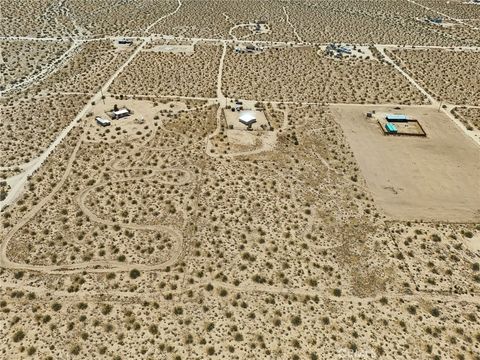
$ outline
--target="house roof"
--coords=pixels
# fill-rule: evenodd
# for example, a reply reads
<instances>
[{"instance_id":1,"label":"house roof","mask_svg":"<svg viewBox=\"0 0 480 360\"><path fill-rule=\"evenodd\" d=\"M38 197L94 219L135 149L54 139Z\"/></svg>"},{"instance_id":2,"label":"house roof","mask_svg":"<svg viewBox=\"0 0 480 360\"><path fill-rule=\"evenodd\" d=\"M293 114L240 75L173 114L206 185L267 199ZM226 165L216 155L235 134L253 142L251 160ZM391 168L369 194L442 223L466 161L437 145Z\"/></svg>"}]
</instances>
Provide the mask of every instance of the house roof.
<instances>
[{"instance_id":1,"label":"house roof","mask_svg":"<svg viewBox=\"0 0 480 360\"><path fill-rule=\"evenodd\" d=\"M256 121L256 116L254 111L250 111L246 110L248 111L241 111L239 115L239 121L246 124L251 123Z\"/></svg>"},{"instance_id":2,"label":"house roof","mask_svg":"<svg viewBox=\"0 0 480 360\"><path fill-rule=\"evenodd\" d=\"M114 111L112 112L116 115L127 114L131 112L128 109L124 108L122 109L120 109L116 111Z\"/></svg>"}]
</instances>

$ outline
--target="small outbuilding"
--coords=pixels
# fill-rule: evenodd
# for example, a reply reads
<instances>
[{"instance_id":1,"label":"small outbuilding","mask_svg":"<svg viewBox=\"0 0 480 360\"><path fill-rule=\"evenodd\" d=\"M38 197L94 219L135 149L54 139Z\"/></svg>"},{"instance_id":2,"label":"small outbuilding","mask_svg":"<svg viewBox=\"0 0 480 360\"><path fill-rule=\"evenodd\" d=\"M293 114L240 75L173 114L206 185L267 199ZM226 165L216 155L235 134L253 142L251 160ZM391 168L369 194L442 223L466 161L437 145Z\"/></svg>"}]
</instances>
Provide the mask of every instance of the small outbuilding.
<instances>
[{"instance_id":1,"label":"small outbuilding","mask_svg":"<svg viewBox=\"0 0 480 360\"><path fill-rule=\"evenodd\" d=\"M388 123L385 125L385 129L386 129L388 133L393 133L393 134L398 132L398 131L394 124L390 123Z\"/></svg>"},{"instance_id":2,"label":"small outbuilding","mask_svg":"<svg viewBox=\"0 0 480 360\"><path fill-rule=\"evenodd\" d=\"M247 126L250 126L256 122L256 115L254 111L240 111L239 116L239 121L243 124Z\"/></svg>"},{"instance_id":3,"label":"small outbuilding","mask_svg":"<svg viewBox=\"0 0 480 360\"><path fill-rule=\"evenodd\" d=\"M386 116L386 120L390 122L404 122L408 121L408 117L406 115L388 114Z\"/></svg>"},{"instance_id":4,"label":"small outbuilding","mask_svg":"<svg viewBox=\"0 0 480 360\"><path fill-rule=\"evenodd\" d=\"M98 124L103 127L108 126L112 125L111 124L111 122L109 120L105 119L102 118L97 116L95 119L97 123Z\"/></svg>"}]
</instances>

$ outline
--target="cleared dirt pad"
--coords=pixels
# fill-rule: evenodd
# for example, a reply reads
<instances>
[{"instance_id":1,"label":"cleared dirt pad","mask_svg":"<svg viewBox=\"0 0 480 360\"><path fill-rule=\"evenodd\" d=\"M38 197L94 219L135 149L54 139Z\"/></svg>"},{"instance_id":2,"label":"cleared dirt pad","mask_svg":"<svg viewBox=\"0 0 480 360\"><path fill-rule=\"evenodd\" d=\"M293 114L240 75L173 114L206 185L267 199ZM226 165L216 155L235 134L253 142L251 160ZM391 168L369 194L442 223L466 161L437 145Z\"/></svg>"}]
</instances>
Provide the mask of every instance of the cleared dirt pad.
<instances>
[{"instance_id":1,"label":"cleared dirt pad","mask_svg":"<svg viewBox=\"0 0 480 360\"><path fill-rule=\"evenodd\" d=\"M355 106L332 107L332 112L344 131L369 187L378 205L383 208L386 214L394 219L411 220L480 221L480 192L478 191L480 174L480 149L469 139L465 137L444 114L425 107L409 107L402 110L406 114L419 120L427 134L426 138L384 136L375 121L366 118L365 114L370 108ZM389 112L393 110L386 107L376 107L377 112Z\"/></svg>"}]
</instances>

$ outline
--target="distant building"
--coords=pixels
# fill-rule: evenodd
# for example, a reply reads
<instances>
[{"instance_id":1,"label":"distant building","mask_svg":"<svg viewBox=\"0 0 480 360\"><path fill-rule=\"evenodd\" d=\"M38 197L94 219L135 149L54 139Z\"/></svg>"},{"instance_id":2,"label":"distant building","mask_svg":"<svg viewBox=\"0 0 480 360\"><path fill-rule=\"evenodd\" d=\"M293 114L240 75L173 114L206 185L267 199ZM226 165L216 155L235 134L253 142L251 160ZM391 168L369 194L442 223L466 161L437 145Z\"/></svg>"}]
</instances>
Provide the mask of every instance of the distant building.
<instances>
[{"instance_id":1,"label":"distant building","mask_svg":"<svg viewBox=\"0 0 480 360\"><path fill-rule=\"evenodd\" d=\"M386 120L390 122L404 122L408 121L408 117L406 115L388 114L386 116Z\"/></svg>"},{"instance_id":2,"label":"distant building","mask_svg":"<svg viewBox=\"0 0 480 360\"><path fill-rule=\"evenodd\" d=\"M117 41L119 42L117 43L122 44L126 44L130 45L133 44L133 40L131 39L121 39Z\"/></svg>"},{"instance_id":3,"label":"distant building","mask_svg":"<svg viewBox=\"0 0 480 360\"><path fill-rule=\"evenodd\" d=\"M129 116L130 115L130 111L128 110L129 109L123 108L112 112L113 117L114 119L118 119Z\"/></svg>"},{"instance_id":4,"label":"distant building","mask_svg":"<svg viewBox=\"0 0 480 360\"><path fill-rule=\"evenodd\" d=\"M97 116L95 119L97 123L98 124L103 127L108 126L112 125L111 124L111 122L109 120L105 119L102 118Z\"/></svg>"},{"instance_id":5,"label":"distant building","mask_svg":"<svg viewBox=\"0 0 480 360\"><path fill-rule=\"evenodd\" d=\"M427 21L428 21L435 24L441 24L443 22L443 18L441 17L435 17L427 16Z\"/></svg>"},{"instance_id":6,"label":"distant building","mask_svg":"<svg viewBox=\"0 0 480 360\"><path fill-rule=\"evenodd\" d=\"M326 46L326 50L325 50L328 55L334 55L336 52L336 56L339 57L338 55L345 54L349 55L352 54L352 49L346 46L344 46L338 45L334 43L331 43Z\"/></svg>"},{"instance_id":7,"label":"distant building","mask_svg":"<svg viewBox=\"0 0 480 360\"><path fill-rule=\"evenodd\" d=\"M235 47L235 52L238 53L253 53L261 50L261 48L259 48L252 44L248 44L245 46L239 46Z\"/></svg>"},{"instance_id":8,"label":"distant building","mask_svg":"<svg viewBox=\"0 0 480 360\"><path fill-rule=\"evenodd\" d=\"M256 116L254 111L241 111L239 114L239 122L247 126L251 126L252 124L256 122Z\"/></svg>"}]
</instances>

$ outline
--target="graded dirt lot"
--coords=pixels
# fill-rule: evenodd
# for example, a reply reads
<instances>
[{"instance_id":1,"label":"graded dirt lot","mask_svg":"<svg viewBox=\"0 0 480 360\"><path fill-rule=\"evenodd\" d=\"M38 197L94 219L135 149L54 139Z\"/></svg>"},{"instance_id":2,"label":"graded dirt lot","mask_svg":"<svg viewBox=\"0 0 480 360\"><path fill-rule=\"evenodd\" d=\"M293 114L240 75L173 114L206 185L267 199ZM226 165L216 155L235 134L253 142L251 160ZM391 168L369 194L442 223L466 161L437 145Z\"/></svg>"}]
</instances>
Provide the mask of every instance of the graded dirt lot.
<instances>
[{"instance_id":1,"label":"graded dirt lot","mask_svg":"<svg viewBox=\"0 0 480 360\"><path fill-rule=\"evenodd\" d=\"M399 111L417 119L421 124L427 134L426 138L383 135L376 120L367 119L365 115L370 108L350 106L331 107L335 117L342 127L352 148L367 183L375 198L376 202L391 219L406 220L420 219L424 220L465 221L480 221L480 192L478 192L478 180L480 176L480 155L477 146L462 134L454 124L444 115L432 109L407 107ZM377 111L394 112L393 108L383 108L374 107Z\"/></svg>"}]
</instances>

